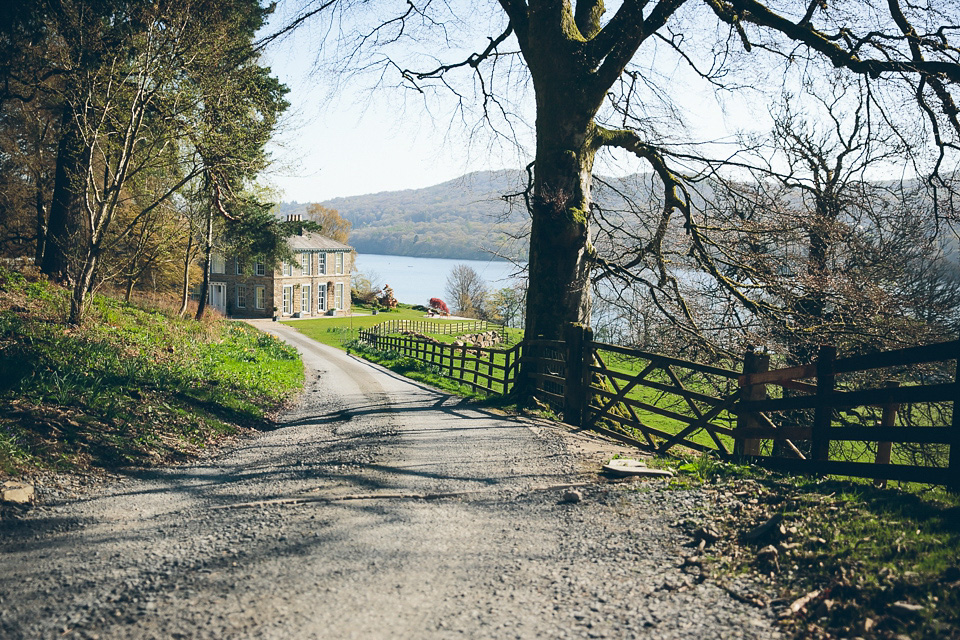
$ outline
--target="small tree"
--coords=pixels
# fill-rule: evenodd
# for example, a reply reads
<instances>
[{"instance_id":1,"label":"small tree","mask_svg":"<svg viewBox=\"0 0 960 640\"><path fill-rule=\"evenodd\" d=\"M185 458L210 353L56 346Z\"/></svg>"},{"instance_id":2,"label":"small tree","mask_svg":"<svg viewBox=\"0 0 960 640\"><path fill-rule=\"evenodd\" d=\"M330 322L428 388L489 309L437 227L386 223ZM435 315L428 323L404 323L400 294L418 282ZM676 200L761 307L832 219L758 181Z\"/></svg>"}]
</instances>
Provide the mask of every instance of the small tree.
<instances>
[{"instance_id":1,"label":"small tree","mask_svg":"<svg viewBox=\"0 0 960 640\"><path fill-rule=\"evenodd\" d=\"M450 313L449 309L446 303L441 299L435 297L429 299L429 308L433 311L442 315L449 315Z\"/></svg>"},{"instance_id":2,"label":"small tree","mask_svg":"<svg viewBox=\"0 0 960 640\"><path fill-rule=\"evenodd\" d=\"M477 271L468 265L458 264L451 271L447 279L446 292L457 314L468 317L486 318L486 301L487 293L485 284Z\"/></svg>"},{"instance_id":3,"label":"small tree","mask_svg":"<svg viewBox=\"0 0 960 640\"><path fill-rule=\"evenodd\" d=\"M389 310L397 307L398 303L393 294L393 290L386 283L383 288L380 296L377 300L380 305Z\"/></svg>"},{"instance_id":4,"label":"small tree","mask_svg":"<svg viewBox=\"0 0 960 640\"><path fill-rule=\"evenodd\" d=\"M349 239L349 234L352 227L352 223L341 216L337 210L331 209L318 204L312 204L307 207L306 214L308 219L319 224L321 228L320 233L327 237L343 244L347 244Z\"/></svg>"}]
</instances>

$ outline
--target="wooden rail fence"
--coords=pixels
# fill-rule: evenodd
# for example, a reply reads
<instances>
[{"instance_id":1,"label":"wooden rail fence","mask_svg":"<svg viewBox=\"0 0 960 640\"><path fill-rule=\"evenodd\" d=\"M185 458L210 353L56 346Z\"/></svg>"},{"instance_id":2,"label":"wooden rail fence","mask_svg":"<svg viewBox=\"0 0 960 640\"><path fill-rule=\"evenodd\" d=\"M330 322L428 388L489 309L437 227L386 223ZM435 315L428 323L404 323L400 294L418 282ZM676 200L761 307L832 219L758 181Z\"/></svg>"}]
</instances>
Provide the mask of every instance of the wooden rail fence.
<instances>
[{"instance_id":1,"label":"wooden rail fence","mask_svg":"<svg viewBox=\"0 0 960 640\"><path fill-rule=\"evenodd\" d=\"M411 331L426 334L449 335L457 336L469 333L474 333L494 330L503 335L505 331L505 326L501 324L496 324L481 320L472 320L439 322L424 320L403 320L392 320L381 323L367 329L367 333L374 333L378 335L388 335L398 333L402 331Z\"/></svg>"},{"instance_id":2,"label":"wooden rail fence","mask_svg":"<svg viewBox=\"0 0 960 640\"><path fill-rule=\"evenodd\" d=\"M487 395L507 394L523 383L539 401L553 408L568 424L603 431L644 449L665 454L679 448L712 453L723 459L744 459L768 468L800 473L827 474L939 484L960 490L960 413L953 410L960 393L960 341L838 359L835 348L822 346L815 363L771 370L769 356L748 351L741 362L715 366L594 341L591 329L571 324L562 340L527 339L510 349L478 348L439 343L391 334L403 331L455 334L488 330L490 326L467 322L444 331L446 323L393 322L360 332L360 340L378 349L391 350L437 367L438 372ZM911 367L927 365L924 375L914 375ZM892 374L906 376L903 380L890 380ZM856 425L844 415L857 416ZM938 417L922 424L924 417Z\"/></svg>"},{"instance_id":3,"label":"wooden rail fence","mask_svg":"<svg viewBox=\"0 0 960 640\"><path fill-rule=\"evenodd\" d=\"M508 395L516 382L522 346L518 344L508 349L484 348L429 341L402 335L384 335L375 331L360 330L359 341L380 351L392 351L435 367L438 373L466 385L475 391L488 395Z\"/></svg>"}]
</instances>

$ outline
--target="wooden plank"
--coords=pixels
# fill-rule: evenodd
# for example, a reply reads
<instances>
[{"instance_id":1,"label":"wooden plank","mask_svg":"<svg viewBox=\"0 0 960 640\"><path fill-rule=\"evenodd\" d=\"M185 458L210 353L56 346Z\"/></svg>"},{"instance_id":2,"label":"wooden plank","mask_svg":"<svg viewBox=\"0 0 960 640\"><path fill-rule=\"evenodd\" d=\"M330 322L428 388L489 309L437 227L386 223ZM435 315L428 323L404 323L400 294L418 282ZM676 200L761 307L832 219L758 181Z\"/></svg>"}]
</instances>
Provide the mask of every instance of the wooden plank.
<instances>
[{"instance_id":1,"label":"wooden plank","mask_svg":"<svg viewBox=\"0 0 960 640\"><path fill-rule=\"evenodd\" d=\"M548 381L563 385L565 381L565 377L539 372L530 372L528 375L534 379Z\"/></svg>"},{"instance_id":2,"label":"wooden plank","mask_svg":"<svg viewBox=\"0 0 960 640\"><path fill-rule=\"evenodd\" d=\"M960 341L951 341L937 344L906 348L898 350L838 359L835 364L836 373L871 370L871 369L929 362L936 362L957 359L960 352Z\"/></svg>"},{"instance_id":3,"label":"wooden plank","mask_svg":"<svg viewBox=\"0 0 960 640\"><path fill-rule=\"evenodd\" d=\"M562 405L563 400L563 396L545 390L540 388L537 388L534 395L544 395L553 400L558 406Z\"/></svg>"},{"instance_id":4,"label":"wooden plank","mask_svg":"<svg viewBox=\"0 0 960 640\"><path fill-rule=\"evenodd\" d=\"M597 350L592 350L593 356L604 370L608 371L607 365ZM616 378L610 376L605 374L606 378L617 393L621 393L621 389L617 382ZM624 406L635 421L640 422L639 418L636 414L633 407L624 403ZM648 434L644 433L651 447L656 447L652 439ZM586 413L589 414L591 407L592 409L589 396L587 399L587 409ZM592 381L588 380L586 386L588 394L592 385ZM587 373L588 375L598 368L591 365ZM601 412L597 411L593 418L594 423L596 418Z\"/></svg>"},{"instance_id":5,"label":"wooden plank","mask_svg":"<svg viewBox=\"0 0 960 640\"><path fill-rule=\"evenodd\" d=\"M860 406L882 406L892 403L942 402L952 400L953 383L941 383L943 384L907 386L896 389L876 389L842 392L835 392L824 397L825 405L837 408L844 408ZM761 412L811 409L819 406L820 401L817 397L803 396L757 401L744 402L741 410Z\"/></svg>"},{"instance_id":6,"label":"wooden plank","mask_svg":"<svg viewBox=\"0 0 960 640\"><path fill-rule=\"evenodd\" d=\"M883 406L889 404L898 404L922 402L933 402L953 400L953 392L956 387L951 383L942 383L944 384L905 386L894 389L883 388L837 393L833 394L836 398L830 397L829 401L839 407L866 406Z\"/></svg>"},{"instance_id":7,"label":"wooden plank","mask_svg":"<svg viewBox=\"0 0 960 640\"><path fill-rule=\"evenodd\" d=\"M658 448L659 451L665 452L683 440L698 429L703 429L710 432L710 427L714 427L709 423L725 410L731 407L736 403L740 396L740 391L730 396L725 403L714 408L688 425ZM730 453L726 449L716 436L711 435L718 447L717 451L721 453L722 457L728 457Z\"/></svg>"},{"instance_id":8,"label":"wooden plank","mask_svg":"<svg viewBox=\"0 0 960 640\"><path fill-rule=\"evenodd\" d=\"M631 379L627 383L624 387L616 390L616 394L606 400L606 404L600 409L593 413L593 416L588 418L585 422L588 423L595 420L598 416L605 414L610 408L626 397L627 393L635 387L647 375L659 365L651 362L642 372ZM591 385L587 392L595 387ZM586 412L589 416L589 407Z\"/></svg>"},{"instance_id":9,"label":"wooden plank","mask_svg":"<svg viewBox=\"0 0 960 640\"><path fill-rule=\"evenodd\" d=\"M650 412L688 424L697 419L670 410L655 406L633 398L625 397L620 401L636 408ZM608 398L615 394L611 393L613 392L595 387L590 387L596 395Z\"/></svg>"},{"instance_id":10,"label":"wooden plank","mask_svg":"<svg viewBox=\"0 0 960 640\"><path fill-rule=\"evenodd\" d=\"M782 428L774 423L767 415L760 413L752 413L751 416L758 422L760 427L770 429L778 433ZM802 459L806 459L806 457L795 445L790 437L784 437L780 438L774 437L774 444L781 443L796 457ZM774 447L774 454L779 455Z\"/></svg>"},{"instance_id":11,"label":"wooden plank","mask_svg":"<svg viewBox=\"0 0 960 640\"><path fill-rule=\"evenodd\" d=\"M800 440L809 440L811 436L812 427L781 427L771 428L768 426L758 425L750 427L739 427L733 430L734 436L740 438L747 438L781 440L793 439Z\"/></svg>"},{"instance_id":12,"label":"wooden plank","mask_svg":"<svg viewBox=\"0 0 960 640\"><path fill-rule=\"evenodd\" d=\"M945 468L855 462L804 460L789 458L775 458L763 456L750 458L751 462L773 470L795 473L836 475L923 483L928 484L944 484L946 476Z\"/></svg>"},{"instance_id":13,"label":"wooden plank","mask_svg":"<svg viewBox=\"0 0 960 640\"><path fill-rule=\"evenodd\" d=\"M868 442L875 441L879 442L886 441L893 443L930 443L949 444L952 431L952 427L879 427L835 427L830 429L831 439L846 441L861 441ZM879 464L886 464L884 461Z\"/></svg>"},{"instance_id":14,"label":"wooden plank","mask_svg":"<svg viewBox=\"0 0 960 640\"><path fill-rule=\"evenodd\" d=\"M816 376L816 364L808 364L799 366L738 376L738 380L741 386L772 383L777 383L814 377Z\"/></svg>"},{"instance_id":15,"label":"wooden plank","mask_svg":"<svg viewBox=\"0 0 960 640\"><path fill-rule=\"evenodd\" d=\"M716 397L685 389L682 393L678 392L676 387L651 380L645 379L640 384L640 386L650 388L669 393L686 397L712 405L715 405L723 402L723 398ZM627 374L612 370L608 370L607 376L615 378L621 381L629 381L635 374ZM605 373L599 368L594 366L591 370L597 373ZM660 366L654 363L654 366Z\"/></svg>"},{"instance_id":16,"label":"wooden plank","mask_svg":"<svg viewBox=\"0 0 960 640\"><path fill-rule=\"evenodd\" d=\"M592 344L593 348L625 355L632 357L650 360L656 360L661 363L669 364L696 371L733 379L739 378L740 373L735 371L720 368L653 353L609 344L594 342Z\"/></svg>"},{"instance_id":17,"label":"wooden plank","mask_svg":"<svg viewBox=\"0 0 960 640\"><path fill-rule=\"evenodd\" d=\"M663 369L674 384L674 386L680 390L677 394L683 398L693 413L698 417L702 417L703 413L691 400L690 393L684 386L678 376L675 374L670 365L666 365Z\"/></svg>"},{"instance_id":18,"label":"wooden plank","mask_svg":"<svg viewBox=\"0 0 960 640\"><path fill-rule=\"evenodd\" d=\"M670 438L673 434L648 426L641 422L630 419L623 416L610 416L608 419L626 426L632 427L647 435L664 439ZM695 451L707 452L712 452L714 449L698 443L693 442L684 444Z\"/></svg>"},{"instance_id":19,"label":"wooden plank","mask_svg":"<svg viewBox=\"0 0 960 640\"><path fill-rule=\"evenodd\" d=\"M742 371L746 375L740 377L739 384L741 391L741 398L748 400L762 400L768 397L766 384L752 384L750 379L768 372L770 355L757 353L752 346L748 346L743 357ZM734 446L734 453L738 456L760 454L761 440L756 438L749 438L738 434ZM746 429L758 426L757 416L762 414L748 413L737 413L737 426L736 433L743 434Z\"/></svg>"},{"instance_id":20,"label":"wooden plank","mask_svg":"<svg viewBox=\"0 0 960 640\"><path fill-rule=\"evenodd\" d=\"M536 347L547 347L554 348L558 350L563 350L565 347L565 343L557 340L536 339L524 340L528 345Z\"/></svg>"},{"instance_id":21,"label":"wooden plank","mask_svg":"<svg viewBox=\"0 0 960 640\"><path fill-rule=\"evenodd\" d=\"M563 359L557 358L541 357L530 355L526 355L521 358L523 362L535 364L545 362L560 366L565 368L567 362Z\"/></svg>"},{"instance_id":22,"label":"wooden plank","mask_svg":"<svg viewBox=\"0 0 960 640\"><path fill-rule=\"evenodd\" d=\"M899 408L899 404L891 404L883 406L880 427L885 428L895 427L897 414ZM880 441L877 445L877 449L875 460L878 464L889 464L891 461L892 447L892 441ZM900 386L900 382L896 380L888 380L884 383L886 388L895 388ZM876 481L877 486L885 487L885 481Z\"/></svg>"},{"instance_id":23,"label":"wooden plank","mask_svg":"<svg viewBox=\"0 0 960 640\"><path fill-rule=\"evenodd\" d=\"M784 388L799 390L811 394L815 394L816 390L816 385L795 381L782 381L784 382L775 383Z\"/></svg>"}]
</instances>

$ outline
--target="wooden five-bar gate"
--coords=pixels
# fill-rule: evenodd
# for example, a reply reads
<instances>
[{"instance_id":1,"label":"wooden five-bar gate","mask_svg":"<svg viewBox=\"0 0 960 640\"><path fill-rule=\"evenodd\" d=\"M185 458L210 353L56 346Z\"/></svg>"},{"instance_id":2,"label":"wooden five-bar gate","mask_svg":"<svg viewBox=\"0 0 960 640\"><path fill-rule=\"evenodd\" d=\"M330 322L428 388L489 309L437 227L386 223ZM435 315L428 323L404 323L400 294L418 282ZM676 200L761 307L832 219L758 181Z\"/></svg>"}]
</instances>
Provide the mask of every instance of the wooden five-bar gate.
<instances>
[{"instance_id":1,"label":"wooden five-bar gate","mask_svg":"<svg viewBox=\"0 0 960 640\"><path fill-rule=\"evenodd\" d=\"M363 332L360 339L379 349L390 349L437 367L437 371L488 395L510 393L519 383L571 425L602 431L647 450L665 454L681 449L707 452L724 459L745 460L784 471L942 484L960 490L960 415L953 409L960 392L957 367L960 341L839 359L833 347L822 347L816 361L802 366L770 370L770 356L748 351L741 361L720 367L594 341L590 329L571 324L562 340L528 339L509 349L478 348L434 343L380 331Z\"/></svg>"}]
</instances>

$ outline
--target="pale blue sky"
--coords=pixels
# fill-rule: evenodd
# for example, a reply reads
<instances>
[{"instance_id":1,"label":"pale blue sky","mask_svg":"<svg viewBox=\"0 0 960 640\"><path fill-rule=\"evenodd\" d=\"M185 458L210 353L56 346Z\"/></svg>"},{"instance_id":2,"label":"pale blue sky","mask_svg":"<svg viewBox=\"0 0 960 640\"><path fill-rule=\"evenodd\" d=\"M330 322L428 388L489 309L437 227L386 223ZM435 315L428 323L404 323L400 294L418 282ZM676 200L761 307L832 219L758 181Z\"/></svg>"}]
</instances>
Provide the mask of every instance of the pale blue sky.
<instances>
[{"instance_id":1,"label":"pale blue sky","mask_svg":"<svg viewBox=\"0 0 960 640\"><path fill-rule=\"evenodd\" d=\"M277 161L267 180L285 201L322 201L336 197L429 186L450 180L470 171L522 167L529 161L533 150L529 125L517 128L520 147L493 136L488 128L475 128L476 122L457 121L449 102L438 99L426 105L416 92L391 89L369 91L369 78L342 79L334 74L315 71L317 41L330 35L309 24L267 51L266 61L278 77L292 89L288 97L292 104L272 150ZM728 95L723 106L713 95L677 58L661 48L649 63L651 69L673 88L683 87L677 106L682 110L692 138L713 140L728 134L724 110L739 122L764 123L767 110L755 96ZM599 160L595 171L610 176L650 170L636 159L610 155ZM533 123L532 96L521 93L518 98L520 115L529 123Z\"/></svg>"}]
</instances>

